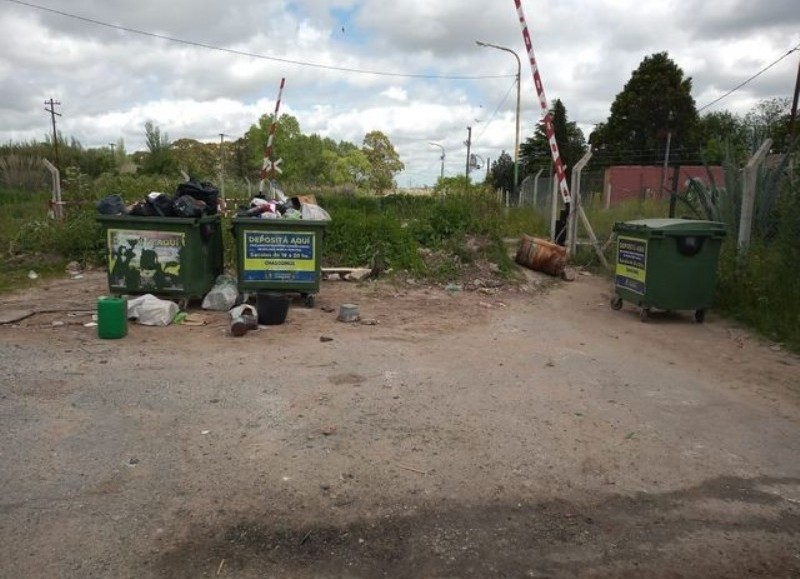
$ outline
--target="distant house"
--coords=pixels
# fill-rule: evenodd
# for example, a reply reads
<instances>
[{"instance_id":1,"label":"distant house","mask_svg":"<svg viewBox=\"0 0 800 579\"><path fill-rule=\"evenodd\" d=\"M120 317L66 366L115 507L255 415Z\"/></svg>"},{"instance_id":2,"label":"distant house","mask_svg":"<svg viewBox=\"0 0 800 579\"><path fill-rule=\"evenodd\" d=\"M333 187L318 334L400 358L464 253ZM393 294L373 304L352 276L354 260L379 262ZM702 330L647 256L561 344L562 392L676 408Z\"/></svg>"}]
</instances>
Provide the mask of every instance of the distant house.
<instances>
[{"instance_id":1,"label":"distant house","mask_svg":"<svg viewBox=\"0 0 800 579\"><path fill-rule=\"evenodd\" d=\"M659 199L668 199L673 184L673 168L669 167L665 173L663 166L614 166L606 169L604 176L604 204L606 208L631 200ZM725 187L724 169L719 166L706 167L702 166L680 166L677 185L678 193L684 193L690 180L698 180L709 187L712 183L718 187Z\"/></svg>"}]
</instances>

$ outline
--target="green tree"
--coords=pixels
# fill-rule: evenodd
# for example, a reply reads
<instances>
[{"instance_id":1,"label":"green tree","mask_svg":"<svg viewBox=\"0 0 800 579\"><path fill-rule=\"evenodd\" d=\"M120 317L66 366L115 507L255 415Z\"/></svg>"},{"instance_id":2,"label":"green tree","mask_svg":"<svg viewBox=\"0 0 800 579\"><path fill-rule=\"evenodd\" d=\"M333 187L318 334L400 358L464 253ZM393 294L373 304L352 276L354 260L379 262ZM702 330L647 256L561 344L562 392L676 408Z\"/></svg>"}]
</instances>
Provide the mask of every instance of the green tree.
<instances>
[{"instance_id":1,"label":"green tree","mask_svg":"<svg viewBox=\"0 0 800 579\"><path fill-rule=\"evenodd\" d=\"M171 149L171 144L166 133L162 134L160 129L151 119L145 122L145 129L146 143L148 151L142 160L140 171L147 174L167 174L171 172L175 169L175 165Z\"/></svg>"},{"instance_id":2,"label":"green tree","mask_svg":"<svg viewBox=\"0 0 800 579\"><path fill-rule=\"evenodd\" d=\"M612 104L609 118L595 129L589 141L596 150L603 153L602 161L606 163L655 164L663 161L667 138L671 134L671 151L696 151L695 131L697 123L697 113L694 99L691 95L692 79L684 77L683 71L671 60L666 52L646 56Z\"/></svg>"},{"instance_id":3,"label":"green tree","mask_svg":"<svg viewBox=\"0 0 800 579\"><path fill-rule=\"evenodd\" d=\"M744 121L750 136L750 152L756 151L763 141L768 138L773 139L772 150L778 152L787 152L789 145L789 125L791 100L787 97L768 99L760 102L745 116Z\"/></svg>"},{"instance_id":4,"label":"green tree","mask_svg":"<svg viewBox=\"0 0 800 579\"><path fill-rule=\"evenodd\" d=\"M404 165L400 160L399 156L388 137L380 131L375 130L366 134L363 141L362 151L370 165L370 171L368 182L371 189L380 194L394 186L394 176L404 169Z\"/></svg>"},{"instance_id":5,"label":"green tree","mask_svg":"<svg viewBox=\"0 0 800 579\"><path fill-rule=\"evenodd\" d=\"M489 174L488 181L492 188L496 190L500 189L504 191L513 191L514 179L514 162L512 158L507 152L503 150L497 160L492 162Z\"/></svg>"},{"instance_id":6,"label":"green tree","mask_svg":"<svg viewBox=\"0 0 800 579\"><path fill-rule=\"evenodd\" d=\"M702 147L703 160L710 165L717 165L727 161L729 155L733 155L733 160L740 164L747 156L749 139L747 126L741 118L727 111L719 111L706 114L699 119L697 127L697 138Z\"/></svg>"},{"instance_id":7,"label":"green tree","mask_svg":"<svg viewBox=\"0 0 800 579\"><path fill-rule=\"evenodd\" d=\"M559 153L567 169L568 177L571 168L585 153L587 148L585 136L575 122L568 120L566 108L560 99L556 99L550 111L557 144L559 148ZM551 167L552 162L552 156L546 133L545 123L542 119L537 125L533 136L526 139L520 147L521 180L525 176L535 174L539 169Z\"/></svg>"},{"instance_id":8,"label":"green tree","mask_svg":"<svg viewBox=\"0 0 800 579\"><path fill-rule=\"evenodd\" d=\"M193 139L184 138L174 141L171 145L171 151L176 167L195 177L211 181L215 180L219 172L219 145L215 143L202 143Z\"/></svg>"}]
</instances>

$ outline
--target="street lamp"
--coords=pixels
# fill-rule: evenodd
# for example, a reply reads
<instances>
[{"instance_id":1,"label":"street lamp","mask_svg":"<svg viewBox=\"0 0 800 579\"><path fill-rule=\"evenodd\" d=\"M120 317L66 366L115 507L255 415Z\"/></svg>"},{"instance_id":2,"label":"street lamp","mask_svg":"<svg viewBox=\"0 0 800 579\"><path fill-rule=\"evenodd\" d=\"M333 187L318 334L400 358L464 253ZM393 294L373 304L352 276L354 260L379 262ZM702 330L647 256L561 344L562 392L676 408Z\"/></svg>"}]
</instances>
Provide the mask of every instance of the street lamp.
<instances>
[{"instance_id":1,"label":"street lamp","mask_svg":"<svg viewBox=\"0 0 800 579\"><path fill-rule=\"evenodd\" d=\"M440 144L432 142L429 142L429 145L433 146L438 147L441 149L441 154L440 158L441 162L440 179L443 179L444 175L444 169L445 151L444 147Z\"/></svg>"},{"instance_id":2,"label":"street lamp","mask_svg":"<svg viewBox=\"0 0 800 579\"><path fill-rule=\"evenodd\" d=\"M514 161L514 192L518 189L519 167L519 149L520 127L520 107L521 85L521 62L519 57L516 52L509 48L476 40L476 44L481 47L488 47L511 53L516 58L517 64L516 84L517 86L516 111L515 134Z\"/></svg>"}]
</instances>

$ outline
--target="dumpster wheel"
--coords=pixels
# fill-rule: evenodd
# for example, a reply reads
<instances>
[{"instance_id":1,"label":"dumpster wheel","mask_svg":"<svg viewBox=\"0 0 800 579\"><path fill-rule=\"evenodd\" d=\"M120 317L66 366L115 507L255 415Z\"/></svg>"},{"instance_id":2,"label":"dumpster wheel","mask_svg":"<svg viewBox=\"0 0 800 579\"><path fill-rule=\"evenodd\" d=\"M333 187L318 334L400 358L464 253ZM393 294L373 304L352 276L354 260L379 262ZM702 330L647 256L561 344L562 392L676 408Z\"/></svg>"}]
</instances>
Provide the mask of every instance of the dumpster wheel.
<instances>
[{"instance_id":1,"label":"dumpster wheel","mask_svg":"<svg viewBox=\"0 0 800 579\"><path fill-rule=\"evenodd\" d=\"M302 297L304 306L308 308L313 308L315 304L315 298L314 294L303 294Z\"/></svg>"},{"instance_id":2,"label":"dumpster wheel","mask_svg":"<svg viewBox=\"0 0 800 579\"><path fill-rule=\"evenodd\" d=\"M623 305L623 300L622 298L618 296L613 296L610 301L610 305L613 310L618 311L622 309Z\"/></svg>"},{"instance_id":3,"label":"dumpster wheel","mask_svg":"<svg viewBox=\"0 0 800 579\"><path fill-rule=\"evenodd\" d=\"M640 321L644 323L645 323L649 320L651 311L649 307L643 307L640 312Z\"/></svg>"},{"instance_id":4,"label":"dumpster wheel","mask_svg":"<svg viewBox=\"0 0 800 579\"><path fill-rule=\"evenodd\" d=\"M705 319L706 310L702 309L697 309L694 314L694 318L697 323L703 323Z\"/></svg>"}]
</instances>

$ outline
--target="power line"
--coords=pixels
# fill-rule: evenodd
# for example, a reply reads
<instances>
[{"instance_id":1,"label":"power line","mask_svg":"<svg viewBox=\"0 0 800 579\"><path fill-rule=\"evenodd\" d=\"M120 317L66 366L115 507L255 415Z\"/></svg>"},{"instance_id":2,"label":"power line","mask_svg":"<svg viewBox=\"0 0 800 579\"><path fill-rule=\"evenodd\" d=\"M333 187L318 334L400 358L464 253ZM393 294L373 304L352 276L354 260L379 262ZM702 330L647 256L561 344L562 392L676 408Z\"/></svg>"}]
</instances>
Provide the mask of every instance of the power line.
<instances>
[{"instance_id":1,"label":"power line","mask_svg":"<svg viewBox=\"0 0 800 579\"><path fill-rule=\"evenodd\" d=\"M498 78L505 78L516 75L444 75L405 73L399 73L334 66L276 57L218 46L202 42L184 39L114 24L38 5L20 0L5 0L12 3L91 24L125 32L211 50L242 56L294 65L334 71L389 77L411 78L441 80L474 80Z\"/></svg>"},{"instance_id":2,"label":"power line","mask_svg":"<svg viewBox=\"0 0 800 579\"><path fill-rule=\"evenodd\" d=\"M493 121L500 109L506 101L511 91L516 85L516 77L514 81L505 94L503 98L494 111L487 122L486 122L482 128L483 129L475 138L475 140L479 139L485 133L489 126Z\"/></svg>"},{"instance_id":3,"label":"power line","mask_svg":"<svg viewBox=\"0 0 800 579\"><path fill-rule=\"evenodd\" d=\"M735 87L716 99L697 109L698 113L722 100L732 94L746 85L796 51L800 49L800 44L791 49L773 62L765 67L755 74Z\"/></svg>"}]
</instances>

